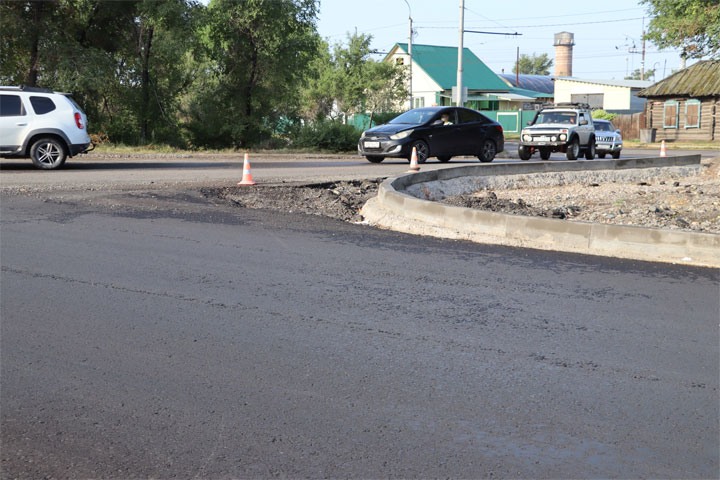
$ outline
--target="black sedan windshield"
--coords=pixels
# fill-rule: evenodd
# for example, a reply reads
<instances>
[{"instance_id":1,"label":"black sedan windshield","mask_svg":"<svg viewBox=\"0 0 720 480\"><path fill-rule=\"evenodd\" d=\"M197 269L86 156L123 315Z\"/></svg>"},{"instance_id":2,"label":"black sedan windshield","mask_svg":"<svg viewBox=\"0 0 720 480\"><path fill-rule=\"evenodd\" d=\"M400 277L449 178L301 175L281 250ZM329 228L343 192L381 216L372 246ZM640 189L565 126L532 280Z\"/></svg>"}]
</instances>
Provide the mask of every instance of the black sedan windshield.
<instances>
[{"instance_id":1,"label":"black sedan windshield","mask_svg":"<svg viewBox=\"0 0 720 480\"><path fill-rule=\"evenodd\" d=\"M431 119L437 112L435 109L431 110L418 109L414 109L404 113L393 119L388 122L390 124L411 124L416 125L425 123Z\"/></svg>"}]
</instances>

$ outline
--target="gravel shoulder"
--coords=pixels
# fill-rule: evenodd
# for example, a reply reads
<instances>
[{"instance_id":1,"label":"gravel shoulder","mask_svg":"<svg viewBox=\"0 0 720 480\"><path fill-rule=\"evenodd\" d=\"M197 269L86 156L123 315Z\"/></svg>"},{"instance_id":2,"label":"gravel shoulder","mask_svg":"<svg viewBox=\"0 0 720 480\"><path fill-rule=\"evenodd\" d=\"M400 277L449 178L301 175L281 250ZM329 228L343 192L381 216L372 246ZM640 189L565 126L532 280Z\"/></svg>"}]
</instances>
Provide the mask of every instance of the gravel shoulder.
<instances>
[{"instance_id":1,"label":"gravel shoulder","mask_svg":"<svg viewBox=\"0 0 720 480\"><path fill-rule=\"evenodd\" d=\"M622 225L628 225L712 233L720 233L720 158L704 160L698 175L678 177L670 175L645 181L574 184L549 187L538 187L507 189L488 189L462 195L452 195L440 201L445 204L519 215L551 217L576 221Z\"/></svg>"}]
</instances>

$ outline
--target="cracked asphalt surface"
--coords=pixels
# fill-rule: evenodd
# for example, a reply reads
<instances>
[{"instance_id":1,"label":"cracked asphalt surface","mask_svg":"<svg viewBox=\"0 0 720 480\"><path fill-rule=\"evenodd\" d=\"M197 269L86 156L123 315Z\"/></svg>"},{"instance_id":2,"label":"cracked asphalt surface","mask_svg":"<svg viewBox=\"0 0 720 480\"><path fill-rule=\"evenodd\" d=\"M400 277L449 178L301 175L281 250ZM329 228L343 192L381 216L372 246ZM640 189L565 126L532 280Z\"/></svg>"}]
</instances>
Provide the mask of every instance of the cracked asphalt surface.
<instances>
[{"instance_id":1,"label":"cracked asphalt surface","mask_svg":"<svg viewBox=\"0 0 720 480\"><path fill-rule=\"evenodd\" d=\"M269 477L642 478L716 478L719 472L718 270L481 245L405 235L317 216L238 208L187 189L156 189L5 195L0 196L0 317L1 478L265 478Z\"/></svg>"}]
</instances>

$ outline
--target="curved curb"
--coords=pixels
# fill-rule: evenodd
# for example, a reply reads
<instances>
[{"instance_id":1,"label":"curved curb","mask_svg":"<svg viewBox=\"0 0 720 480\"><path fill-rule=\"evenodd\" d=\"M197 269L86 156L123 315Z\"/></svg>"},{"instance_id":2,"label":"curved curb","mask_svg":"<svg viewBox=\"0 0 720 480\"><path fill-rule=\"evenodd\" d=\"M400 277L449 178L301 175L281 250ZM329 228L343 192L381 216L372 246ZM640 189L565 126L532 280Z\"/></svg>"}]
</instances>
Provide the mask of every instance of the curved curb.
<instances>
[{"instance_id":1,"label":"curved curb","mask_svg":"<svg viewBox=\"0 0 720 480\"><path fill-rule=\"evenodd\" d=\"M385 180L380 186L377 196L366 203L361 212L366 221L372 225L409 233L495 244L660 262L676 263L709 267L720 267L720 235L642 227L601 224L505 214L447 205L417 198L407 193L408 187L423 183L469 177L611 170L617 171L666 167L699 166L701 155L635 159L565 162L537 162L468 166L415 173Z\"/></svg>"}]
</instances>

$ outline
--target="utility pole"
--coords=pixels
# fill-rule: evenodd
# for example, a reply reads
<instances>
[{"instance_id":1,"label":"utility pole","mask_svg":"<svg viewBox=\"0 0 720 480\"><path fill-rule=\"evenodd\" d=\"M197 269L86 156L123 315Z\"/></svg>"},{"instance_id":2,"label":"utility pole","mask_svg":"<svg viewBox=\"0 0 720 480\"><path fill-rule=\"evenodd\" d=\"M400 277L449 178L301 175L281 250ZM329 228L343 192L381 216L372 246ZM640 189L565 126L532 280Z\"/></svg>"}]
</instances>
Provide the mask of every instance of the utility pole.
<instances>
[{"instance_id":1,"label":"utility pole","mask_svg":"<svg viewBox=\"0 0 720 480\"><path fill-rule=\"evenodd\" d=\"M646 43L645 37L644 20L644 16L643 19L642 40L642 46L641 65L640 80L646 80L644 79L645 69L645 65Z\"/></svg>"},{"instance_id":2,"label":"utility pole","mask_svg":"<svg viewBox=\"0 0 720 480\"><path fill-rule=\"evenodd\" d=\"M413 101L412 78L412 69L413 65L412 48L412 35L413 37L412 22L411 9L409 4L407 0L404 0L408 7L409 13L409 25L408 44L409 66L409 109L413 109Z\"/></svg>"},{"instance_id":3,"label":"utility pole","mask_svg":"<svg viewBox=\"0 0 720 480\"><path fill-rule=\"evenodd\" d=\"M517 36L522 35L516 32L514 33L493 32L470 30L464 30L464 0L460 0L459 32L458 51L458 62L456 94L457 94L456 103L457 106L462 106L464 97L463 92L463 37L465 32L471 33L491 35L510 35ZM519 54L519 46L518 48L518 56Z\"/></svg>"},{"instance_id":4,"label":"utility pole","mask_svg":"<svg viewBox=\"0 0 720 480\"><path fill-rule=\"evenodd\" d=\"M519 88L519 46L517 47L516 62L516 83L515 87Z\"/></svg>"},{"instance_id":5,"label":"utility pole","mask_svg":"<svg viewBox=\"0 0 720 480\"><path fill-rule=\"evenodd\" d=\"M464 25L464 0L460 0L459 34L458 49L458 59L457 82L457 99L456 104L458 107L462 106L463 78L463 47Z\"/></svg>"}]
</instances>

